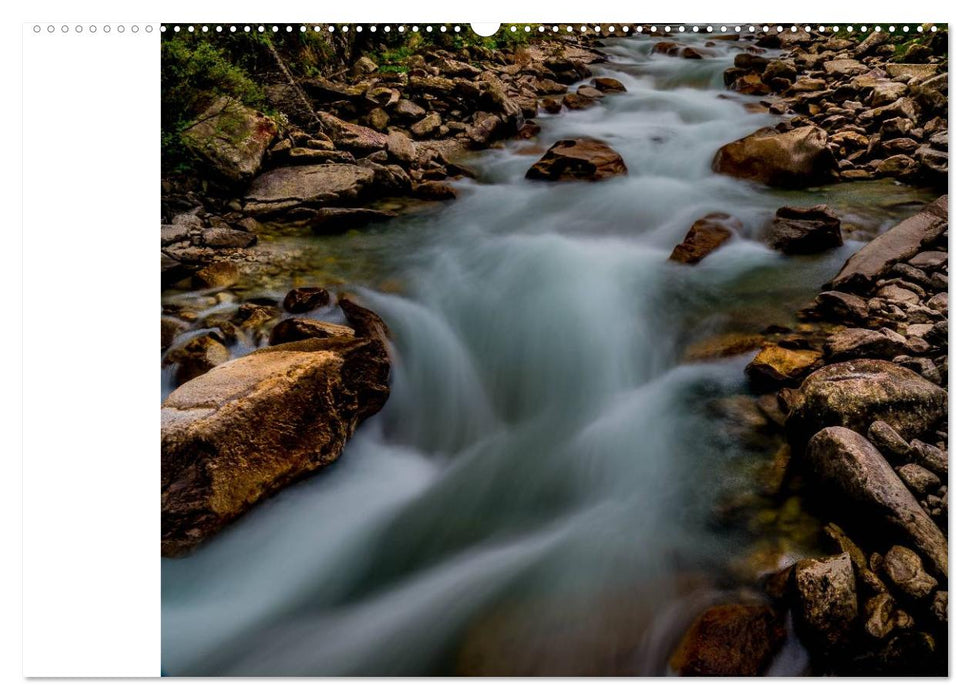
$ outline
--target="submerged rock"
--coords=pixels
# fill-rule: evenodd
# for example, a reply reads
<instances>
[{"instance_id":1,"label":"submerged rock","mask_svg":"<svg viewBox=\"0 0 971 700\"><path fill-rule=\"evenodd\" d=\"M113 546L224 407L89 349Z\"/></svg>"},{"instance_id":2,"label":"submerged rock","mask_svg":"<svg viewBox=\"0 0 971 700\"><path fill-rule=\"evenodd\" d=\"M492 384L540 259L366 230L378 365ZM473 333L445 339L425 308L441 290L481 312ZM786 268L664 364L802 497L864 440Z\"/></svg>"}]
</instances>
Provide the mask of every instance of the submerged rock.
<instances>
[{"instance_id":1,"label":"submerged rock","mask_svg":"<svg viewBox=\"0 0 971 700\"><path fill-rule=\"evenodd\" d=\"M872 359L862 359L829 365L815 371L807 377L794 397L786 427L794 437L807 439L821 429L830 426L843 426L864 434L873 421L883 421L908 440L927 431L947 414L947 392L910 370L888 361Z\"/></svg>"},{"instance_id":2,"label":"submerged rock","mask_svg":"<svg viewBox=\"0 0 971 700\"><path fill-rule=\"evenodd\" d=\"M817 205L809 207L795 207L789 206L779 208L765 235L766 242L773 248L789 255L817 253L843 244L839 219L827 205Z\"/></svg>"},{"instance_id":3,"label":"submerged rock","mask_svg":"<svg viewBox=\"0 0 971 700\"><path fill-rule=\"evenodd\" d=\"M837 160L827 146L827 134L820 127L805 126L782 132L770 127L762 128L750 135L719 148L712 165L715 172L780 187L803 187L836 180Z\"/></svg>"},{"instance_id":4,"label":"submerged rock","mask_svg":"<svg viewBox=\"0 0 971 700\"><path fill-rule=\"evenodd\" d=\"M527 179L562 181L585 180L595 181L628 174L627 168L621 156L606 143L597 139L589 138L558 140L541 159L532 165L525 175Z\"/></svg>"},{"instance_id":5,"label":"submerged rock","mask_svg":"<svg viewBox=\"0 0 971 700\"><path fill-rule=\"evenodd\" d=\"M838 427L829 427L818 432L809 442L807 448L807 461L823 482L837 489L845 498L862 507L904 536L931 564L935 571L946 576L948 561L946 538L876 448L861 435L849 429Z\"/></svg>"},{"instance_id":6,"label":"submerged rock","mask_svg":"<svg viewBox=\"0 0 971 700\"><path fill-rule=\"evenodd\" d=\"M344 299L340 305L357 336L303 341L262 349L222 365L175 390L161 406L162 479L161 484L162 529L161 550L164 557L184 554L281 488L335 461L360 422L380 409L388 397L390 364L383 322L373 313Z\"/></svg>"},{"instance_id":7,"label":"submerged rock","mask_svg":"<svg viewBox=\"0 0 971 700\"><path fill-rule=\"evenodd\" d=\"M329 235L334 235L375 222L387 220L395 217L395 213L376 209L364 208L323 207L317 210L308 224L315 233Z\"/></svg>"},{"instance_id":8,"label":"submerged rock","mask_svg":"<svg viewBox=\"0 0 971 700\"><path fill-rule=\"evenodd\" d=\"M752 604L726 604L712 607L701 613L693 622L670 659L670 667L681 676L758 676L766 670L785 638L784 620L769 606Z\"/></svg>"}]
</instances>

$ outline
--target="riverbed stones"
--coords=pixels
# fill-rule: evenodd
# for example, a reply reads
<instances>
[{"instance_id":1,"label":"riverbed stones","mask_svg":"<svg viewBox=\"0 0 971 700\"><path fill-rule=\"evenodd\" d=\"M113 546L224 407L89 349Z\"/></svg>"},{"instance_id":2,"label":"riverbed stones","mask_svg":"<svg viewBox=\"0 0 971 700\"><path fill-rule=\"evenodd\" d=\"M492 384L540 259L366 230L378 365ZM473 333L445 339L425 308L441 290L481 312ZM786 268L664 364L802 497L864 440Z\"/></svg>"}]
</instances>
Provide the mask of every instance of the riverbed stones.
<instances>
[{"instance_id":1,"label":"riverbed stones","mask_svg":"<svg viewBox=\"0 0 971 700\"><path fill-rule=\"evenodd\" d=\"M760 182L772 186L787 187L801 187L828 182L834 180L838 168L836 159L827 146L827 133L816 126L804 126L781 132L771 127L762 128L750 135L722 147L716 154L712 166L715 172Z\"/></svg>"},{"instance_id":2,"label":"riverbed stones","mask_svg":"<svg viewBox=\"0 0 971 700\"><path fill-rule=\"evenodd\" d=\"M712 213L695 221L685 236L684 240L675 247L671 254L669 259L675 262L692 265L696 264L727 242L734 233L739 233L742 228L741 222L736 218L724 213Z\"/></svg>"},{"instance_id":3,"label":"riverbed stones","mask_svg":"<svg viewBox=\"0 0 971 700\"><path fill-rule=\"evenodd\" d=\"M279 489L334 462L360 422L380 409L388 395L389 359L383 322L374 314L345 299L340 304L356 336L303 341L263 349L224 364L181 386L162 405L162 489L162 556L183 555Z\"/></svg>"},{"instance_id":4,"label":"riverbed stones","mask_svg":"<svg viewBox=\"0 0 971 700\"><path fill-rule=\"evenodd\" d=\"M868 290L891 270L894 264L908 260L921 252L923 248L947 231L948 223L947 195L943 195L913 216L906 219L870 242L850 257L830 283L832 288L842 290Z\"/></svg>"},{"instance_id":5,"label":"riverbed stones","mask_svg":"<svg viewBox=\"0 0 971 700\"><path fill-rule=\"evenodd\" d=\"M770 605L733 603L713 606L699 614L683 637L670 660L671 670L682 676L757 676L765 671L785 639L784 622Z\"/></svg>"},{"instance_id":6,"label":"riverbed stones","mask_svg":"<svg viewBox=\"0 0 971 700\"><path fill-rule=\"evenodd\" d=\"M244 182L253 177L258 171L268 148L278 134L278 127L273 120L229 97L220 97L213 102L181 136L186 147L212 171L234 183Z\"/></svg>"},{"instance_id":7,"label":"riverbed stones","mask_svg":"<svg viewBox=\"0 0 971 700\"><path fill-rule=\"evenodd\" d=\"M589 138L577 138L557 141L540 160L533 164L526 173L526 179L557 181L575 181L580 180L597 181L618 176L627 175L627 168L622 157L605 142L597 139Z\"/></svg>"},{"instance_id":8,"label":"riverbed stones","mask_svg":"<svg viewBox=\"0 0 971 700\"><path fill-rule=\"evenodd\" d=\"M840 225L840 220L832 209L825 205L817 205L808 207L785 206L778 209L773 220L764 235L766 242L773 248L789 255L817 253L843 244Z\"/></svg>"},{"instance_id":9,"label":"riverbed stones","mask_svg":"<svg viewBox=\"0 0 971 700\"><path fill-rule=\"evenodd\" d=\"M202 288L223 288L231 286L239 280L240 276L240 272L238 266L233 262L226 260L221 260L209 264L196 272L193 276L193 280L194 286Z\"/></svg>"},{"instance_id":10,"label":"riverbed stones","mask_svg":"<svg viewBox=\"0 0 971 700\"><path fill-rule=\"evenodd\" d=\"M350 229L358 228L371 223L387 220L396 217L393 212L368 208L352 207L322 207L316 211L308 223L314 233L326 235L335 235L343 233Z\"/></svg>"},{"instance_id":11,"label":"riverbed stones","mask_svg":"<svg viewBox=\"0 0 971 700\"><path fill-rule=\"evenodd\" d=\"M929 561L935 571L947 575L947 540L941 532L876 448L861 435L849 429L838 427L828 427L815 434L807 446L807 461L822 482L837 490L846 499L867 510L872 517L878 517L902 536Z\"/></svg>"},{"instance_id":12,"label":"riverbed stones","mask_svg":"<svg viewBox=\"0 0 971 700\"><path fill-rule=\"evenodd\" d=\"M804 640L824 653L831 653L846 646L851 634L852 627L859 614L855 579L849 554L844 553L836 556L814 559L804 559L796 564L793 574L793 581L796 594L796 620Z\"/></svg>"},{"instance_id":13,"label":"riverbed stones","mask_svg":"<svg viewBox=\"0 0 971 700\"><path fill-rule=\"evenodd\" d=\"M907 440L927 432L947 414L947 392L914 372L892 362L876 359L861 359L830 364L815 371L806 378L795 395L787 421L787 429L793 437L806 439L827 426L841 426L864 433L874 420L884 421Z\"/></svg>"}]
</instances>

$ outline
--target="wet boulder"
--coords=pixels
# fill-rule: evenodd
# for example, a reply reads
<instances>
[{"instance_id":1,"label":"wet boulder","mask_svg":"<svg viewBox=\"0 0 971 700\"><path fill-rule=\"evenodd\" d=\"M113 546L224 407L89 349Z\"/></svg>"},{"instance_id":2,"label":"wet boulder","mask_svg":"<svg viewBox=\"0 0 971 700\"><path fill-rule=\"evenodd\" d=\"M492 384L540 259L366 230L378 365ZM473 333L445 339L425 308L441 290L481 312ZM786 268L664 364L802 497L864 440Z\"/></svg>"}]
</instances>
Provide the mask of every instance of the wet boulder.
<instances>
[{"instance_id":1,"label":"wet boulder","mask_svg":"<svg viewBox=\"0 0 971 700\"><path fill-rule=\"evenodd\" d=\"M301 341L262 349L224 364L181 386L166 399L161 408L161 550L163 556L183 555L261 501L287 485L334 462L361 421L380 410L388 396L390 364L383 321L371 312L343 299L341 307L356 336Z\"/></svg>"},{"instance_id":2,"label":"wet boulder","mask_svg":"<svg viewBox=\"0 0 971 700\"><path fill-rule=\"evenodd\" d=\"M239 269L235 263L227 260L221 260L209 264L196 272L193 276L193 285L198 288L220 288L232 286L238 282L240 275Z\"/></svg>"},{"instance_id":3,"label":"wet boulder","mask_svg":"<svg viewBox=\"0 0 971 700\"><path fill-rule=\"evenodd\" d=\"M884 421L907 440L927 431L947 414L947 392L914 372L891 362L877 359L859 359L827 365L815 371L806 378L793 398L786 426L791 436L803 441L827 426L842 426L864 434L873 421Z\"/></svg>"},{"instance_id":4,"label":"wet boulder","mask_svg":"<svg viewBox=\"0 0 971 700\"><path fill-rule=\"evenodd\" d=\"M675 650L670 660L672 670L682 676L758 676L766 670L785 638L784 620L768 605L756 604L724 604L714 606L704 611L695 619Z\"/></svg>"},{"instance_id":5,"label":"wet boulder","mask_svg":"<svg viewBox=\"0 0 971 700\"><path fill-rule=\"evenodd\" d=\"M214 101L204 113L181 136L183 144L212 171L234 183L244 182L257 174L268 148L278 133L277 124L271 119L231 98L221 97Z\"/></svg>"},{"instance_id":6,"label":"wet boulder","mask_svg":"<svg viewBox=\"0 0 971 700\"><path fill-rule=\"evenodd\" d=\"M840 220L827 205L818 205L809 207L786 206L778 209L773 220L763 237L769 246L788 255L817 253L843 244L840 226Z\"/></svg>"},{"instance_id":7,"label":"wet boulder","mask_svg":"<svg viewBox=\"0 0 971 700\"><path fill-rule=\"evenodd\" d=\"M838 167L837 160L828 148L826 131L814 126L805 126L782 132L770 127L762 128L750 135L719 148L713 162L713 171L740 178L754 180L768 185L783 187L789 186L801 187L835 181Z\"/></svg>"},{"instance_id":8,"label":"wet boulder","mask_svg":"<svg viewBox=\"0 0 971 700\"><path fill-rule=\"evenodd\" d=\"M696 264L727 242L732 237L733 233L740 233L742 226L741 222L736 218L724 213L712 213L695 221L685 236L684 240L675 247L671 254L669 259L675 262L692 265Z\"/></svg>"},{"instance_id":9,"label":"wet boulder","mask_svg":"<svg viewBox=\"0 0 971 700\"><path fill-rule=\"evenodd\" d=\"M533 164L526 173L526 179L557 181L574 181L581 180L596 181L627 174L627 168L621 156L606 143L600 140L591 138L578 138L557 141L540 160Z\"/></svg>"},{"instance_id":10,"label":"wet boulder","mask_svg":"<svg viewBox=\"0 0 971 700\"><path fill-rule=\"evenodd\" d=\"M847 501L862 509L860 517L878 518L878 524L873 525L878 531L882 525L889 526L925 557L935 571L946 576L948 561L947 540L877 449L861 435L849 429L838 427L829 427L818 432L808 443L806 454L808 464L823 484L835 489Z\"/></svg>"}]
</instances>

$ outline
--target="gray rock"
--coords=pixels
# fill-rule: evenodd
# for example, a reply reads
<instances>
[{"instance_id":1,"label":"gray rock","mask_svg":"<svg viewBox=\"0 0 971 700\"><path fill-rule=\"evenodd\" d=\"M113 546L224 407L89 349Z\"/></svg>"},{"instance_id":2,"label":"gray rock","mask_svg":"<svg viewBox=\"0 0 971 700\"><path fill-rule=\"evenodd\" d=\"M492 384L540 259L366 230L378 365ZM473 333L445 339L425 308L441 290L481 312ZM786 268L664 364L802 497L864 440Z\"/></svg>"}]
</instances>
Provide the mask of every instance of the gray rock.
<instances>
[{"instance_id":1,"label":"gray rock","mask_svg":"<svg viewBox=\"0 0 971 700\"><path fill-rule=\"evenodd\" d=\"M831 427L820 431L810 440L807 449L808 463L824 484L834 487L849 500L864 508L893 528L929 561L934 571L946 577L948 564L948 542L937 526L924 511L911 493L876 448L861 435L845 428Z\"/></svg>"},{"instance_id":2,"label":"gray rock","mask_svg":"<svg viewBox=\"0 0 971 700\"><path fill-rule=\"evenodd\" d=\"M850 257L831 283L832 288L845 291L865 291L871 288L876 281L885 275L896 263L912 259L925 246L946 230L948 226L947 195L944 195L915 215L907 219L876 238Z\"/></svg>"},{"instance_id":3,"label":"gray rock","mask_svg":"<svg viewBox=\"0 0 971 700\"><path fill-rule=\"evenodd\" d=\"M825 350L828 358L832 361L838 361L868 357L872 358L891 359L908 351L907 339L886 327L877 331L860 328L851 328L836 333L830 336L825 343Z\"/></svg>"},{"instance_id":4,"label":"gray rock","mask_svg":"<svg viewBox=\"0 0 971 700\"><path fill-rule=\"evenodd\" d=\"M266 216L279 213L298 206L308 206L317 207L354 201L362 197L375 182L375 168L356 164L333 163L327 164L292 166L274 169L264 173L255 179L245 197L244 211L252 216Z\"/></svg>"}]
</instances>

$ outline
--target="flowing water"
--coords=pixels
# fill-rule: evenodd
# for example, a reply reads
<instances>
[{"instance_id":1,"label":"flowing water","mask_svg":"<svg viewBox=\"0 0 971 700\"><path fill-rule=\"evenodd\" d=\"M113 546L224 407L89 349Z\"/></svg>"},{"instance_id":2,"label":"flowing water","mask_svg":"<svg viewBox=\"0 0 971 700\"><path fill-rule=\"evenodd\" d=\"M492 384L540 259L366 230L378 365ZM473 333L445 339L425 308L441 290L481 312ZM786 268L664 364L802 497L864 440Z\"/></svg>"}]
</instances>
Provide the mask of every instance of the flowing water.
<instances>
[{"instance_id":1,"label":"flowing water","mask_svg":"<svg viewBox=\"0 0 971 700\"><path fill-rule=\"evenodd\" d=\"M665 674L671 647L697 610L720 597L731 564L753 544L749 533L713 522L712 513L726 489L751 489L751 449L726 438L725 427L708 409L713 399L747 392L742 368L751 356L687 364L683 358L688 344L725 331L757 331L772 323L787 323L860 242L813 257L785 258L756 241L755 233L781 204L829 202L862 240L908 216L928 195L887 182L794 192L772 191L710 172L716 148L775 120L745 107L755 101L724 91L721 75L742 45L723 41L702 61L650 54L652 39L611 39L608 63L594 67L597 74L619 78L629 89L588 110L542 117L538 143L512 142L470 160L479 178L460 182L458 200L337 238L285 238L275 244L299 247L315 263L298 281L283 274L256 292L277 296L292 284L340 279L385 318L394 335L393 387L387 407L361 427L336 465L265 502L188 558L163 561L162 666L167 674L402 675L468 673L547 674ZM599 183L540 183L523 180L526 169L552 141L571 136L601 137L623 155L631 175ZM719 210L740 217L752 237L736 239L694 268L669 263L666 258L696 218ZM798 645L788 644L770 671L798 674L805 662ZM318 317L336 320L333 308Z\"/></svg>"}]
</instances>

